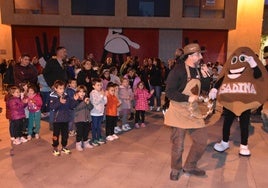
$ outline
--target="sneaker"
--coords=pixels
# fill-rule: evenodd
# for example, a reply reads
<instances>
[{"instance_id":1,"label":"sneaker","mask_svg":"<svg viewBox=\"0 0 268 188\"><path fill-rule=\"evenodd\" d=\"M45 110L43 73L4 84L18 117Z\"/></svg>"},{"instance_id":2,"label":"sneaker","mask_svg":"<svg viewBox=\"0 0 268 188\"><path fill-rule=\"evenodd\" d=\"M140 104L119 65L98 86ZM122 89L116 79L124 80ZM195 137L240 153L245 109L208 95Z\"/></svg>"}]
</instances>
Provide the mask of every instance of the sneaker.
<instances>
[{"instance_id":1,"label":"sneaker","mask_svg":"<svg viewBox=\"0 0 268 188\"><path fill-rule=\"evenodd\" d=\"M127 130L131 130L132 129L129 124L125 124L125 126Z\"/></svg>"},{"instance_id":2,"label":"sneaker","mask_svg":"<svg viewBox=\"0 0 268 188\"><path fill-rule=\"evenodd\" d=\"M106 137L106 140L111 141L115 140L114 139L113 136L110 135Z\"/></svg>"},{"instance_id":3,"label":"sneaker","mask_svg":"<svg viewBox=\"0 0 268 188\"><path fill-rule=\"evenodd\" d=\"M187 173L191 175L200 176L205 176L206 174L206 172L205 171L198 168L193 168L195 169L186 170L188 169L183 169L183 172Z\"/></svg>"},{"instance_id":4,"label":"sneaker","mask_svg":"<svg viewBox=\"0 0 268 188\"><path fill-rule=\"evenodd\" d=\"M118 126L114 127L116 128L118 132L122 132L122 129Z\"/></svg>"},{"instance_id":5,"label":"sneaker","mask_svg":"<svg viewBox=\"0 0 268 188\"><path fill-rule=\"evenodd\" d=\"M116 128L115 126L114 131L114 133L118 134L119 132Z\"/></svg>"},{"instance_id":6,"label":"sneaker","mask_svg":"<svg viewBox=\"0 0 268 188\"><path fill-rule=\"evenodd\" d=\"M122 132L122 129L118 126L117 125L114 129L114 133L117 133L115 134Z\"/></svg>"},{"instance_id":7,"label":"sneaker","mask_svg":"<svg viewBox=\"0 0 268 188\"><path fill-rule=\"evenodd\" d=\"M122 130L124 131L128 131L129 130L126 125L127 124L123 125L122 126Z\"/></svg>"},{"instance_id":8,"label":"sneaker","mask_svg":"<svg viewBox=\"0 0 268 188\"><path fill-rule=\"evenodd\" d=\"M82 144L81 140L80 142L76 142L76 150L79 151L83 151Z\"/></svg>"},{"instance_id":9,"label":"sneaker","mask_svg":"<svg viewBox=\"0 0 268 188\"><path fill-rule=\"evenodd\" d=\"M38 133L36 133L35 136L36 139L39 139L40 137Z\"/></svg>"},{"instance_id":10,"label":"sneaker","mask_svg":"<svg viewBox=\"0 0 268 188\"><path fill-rule=\"evenodd\" d=\"M140 127L138 123L135 123L135 128L139 129Z\"/></svg>"},{"instance_id":11,"label":"sneaker","mask_svg":"<svg viewBox=\"0 0 268 188\"><path fill-rule=\"evenodd\" d=\"M146 125L147 124L143 123L141 125L142 128L146 127Z\"/></svg>"},{"instance_id":12,"label":"sneaker","mask_svg":"<svg viewBox=\"0 0 268 188\"><path fill-rule=\"evenodd\" d=\"M96 141L101 145L106 143L104 139L100 138L100 139Z\"/></svg>"},{"instance_id":13,"label":"sneaker","mask_svg":"<svg viewBox=\"0 0 268 188\"><path fill-rule=\"evenodd\" d=\"M94 147L99 146L101 145L96 141L98 140L95 140L91 142L91 145L96 146Z\"/></svg>"},{"instance_id":14,"label":"sneaker","mask_svg":"<svg viewBox=\"0 0 268 188\"><path fill-rule=\"evenodd\" d=\"M61 152L67 154L71 154L71 152L68 148L64 147L65 148L62 148Z\"/></svg>"},{"instance_id":15,"label":"sneaker","mask_svg":"<svg viewBox=\"0 0 268 188\"><path fill-rule=\"evenodd\" d=\"M32 136L30 135L29 136L28 134L27 139L29 142L32 138Z\"/></svg>"},{"instance_id":16,"label":"sneaker","mask_svg":"<svg viewBox=\"0 0 268 188\"><path fill-rule=\"evenodd\" d=\"M154 107L152 106L150 106L150 111L153 111L154 109Z\"/></svg>"},{"instance_id":17,"label":"sneaker","mask_svg":"<svg viewBox=\"0 0 268 188\"><path fill-rule=\"evenodd\" d=\"M162 108L158 107L157 107L156 111L159 112L160 112L160 109Z\"/></svg>"},{"instance_id":18,"label":"sneaker","mask_svg":"<svg viewBox=\"0 0 268 188\"><path fill-rule=\"evenodd\" d=\"M15 137L11 137L10 140L13 141L15 140Z\"/></svg>"},{"instance_id":19,"label":"sneaker","mask_svg":"<svg viewBox=\"0 0 268 188\"><path fill-rule=\"evenodd\" d=\"M56 156L60 156L60 153L58 149L54 149L53 151L53 155Z\"/></svg>"},{"instance_id":20,"label":"sneaker","mask_svg":"<svg viewBox=\"0 0 268 188\"><path fill-rule=\"evenodd\" d=\"M250 156L251 154L250 150L248 149L248 145L244 145L240 144L240 150L239 155L244 156Z\"/></svg>"},{"instance_id":21,"label":"sneaker","mask_svg":"<svg viewBox=\"0 0 268 188\"><path fill-rule=\"evenodd\" d=\"M113 139L119 139L119 137L115 134L112 135Z\"/></svg>"},{"instance_id":22,"label":"sneaker","mask_svg":"<svg viewBox=\"0 0 268 188\"><path fill-rule=\"evenodd\" d=\"M20 141L23 143L26 143L28 140L23 137L20 137Z\"/></svg>"},{"instance_id":23,"label":"sneaker","mask_svg":"<svg viewBox=\"0 0 268 188\"><path fill-rule=\"evenodd\" d=\"M17 139L14 139L13 143L14 145L18 145L22 143L19 138L15 138Z\"/></svg>"},{"instance_id":24,"label":"sneaker","mask_svg":"<svg viewBox=\"0 0 268 188\"><path fill-rule=\"evenodd\" d=\"M89 139L88 141L85 141L83 142L84 148L89 149L94 147L91 145Z\"/></svg>"},{"instance_id":25,"label":"sneaker","mask_svg":"<svg viewBox=\"0 0 268 188\"><path fill-rule=\"evenodd\" d=\"M229 148L229 142L224 142L223 139L220 143L216 143L214 146L214 150L218 151L219 152L223 152Z\"/></svg>"}]
</instances>

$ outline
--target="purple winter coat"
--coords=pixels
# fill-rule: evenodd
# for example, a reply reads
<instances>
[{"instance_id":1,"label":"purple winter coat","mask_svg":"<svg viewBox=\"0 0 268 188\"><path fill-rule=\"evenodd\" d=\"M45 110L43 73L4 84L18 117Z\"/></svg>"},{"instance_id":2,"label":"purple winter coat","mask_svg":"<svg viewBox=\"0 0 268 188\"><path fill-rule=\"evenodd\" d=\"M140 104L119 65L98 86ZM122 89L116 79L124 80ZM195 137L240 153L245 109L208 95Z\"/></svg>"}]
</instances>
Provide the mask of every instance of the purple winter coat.
<instances>
[{"instance_id":1,"label":"purple winter coat","mask_svg":"<svg viewBox=\"0 0 268 188\"><path fill-rule=\"evenodd\" d=\"M25 111L24 109L27 105L27 103L23 103L20 97L11 97L11 98L7 100L7 107L10 113L11 120L16 120L21 119L26 117L25 115Z\"/></svg>"}]
</instances>

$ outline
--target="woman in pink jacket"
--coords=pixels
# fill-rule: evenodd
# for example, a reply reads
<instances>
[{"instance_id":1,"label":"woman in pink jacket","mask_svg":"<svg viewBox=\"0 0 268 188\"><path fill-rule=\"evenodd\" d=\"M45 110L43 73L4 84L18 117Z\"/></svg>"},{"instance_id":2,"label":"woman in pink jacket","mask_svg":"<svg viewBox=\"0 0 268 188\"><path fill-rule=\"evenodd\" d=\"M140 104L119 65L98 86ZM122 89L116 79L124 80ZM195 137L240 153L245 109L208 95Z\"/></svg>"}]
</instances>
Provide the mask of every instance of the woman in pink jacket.
<instances>
[{"instance_id":1,"label":"woman in pink jacket","mask_svg":"<svg viewBox=\"0 0 268 188\"><path fill-rule=\"evenodd\" d=\"M141 127L146 127L146 126L144 122L145 118L145 111L149 109L148 106L148 101L154 92L154 90L151 90L149 94L148 90L144 87L144 82L140 81L137 85L137 89L136 87L134 94L135 104L135 111L136 109L135 118L135 127L138 128L140 127L139 123L138 123L141 118Z\"/></svg>"}]
</instances>

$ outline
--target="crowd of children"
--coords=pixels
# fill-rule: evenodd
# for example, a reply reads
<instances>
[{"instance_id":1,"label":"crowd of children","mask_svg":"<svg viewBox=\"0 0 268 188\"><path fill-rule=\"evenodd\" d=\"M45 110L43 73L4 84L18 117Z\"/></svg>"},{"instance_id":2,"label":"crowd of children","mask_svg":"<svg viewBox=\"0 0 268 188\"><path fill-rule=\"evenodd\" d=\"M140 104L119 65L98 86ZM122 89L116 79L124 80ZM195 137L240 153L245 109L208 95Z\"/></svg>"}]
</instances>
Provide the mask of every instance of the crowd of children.
<instances>
[{"instance_id":1,"label":"crowd of children","mask_svg":"<svg viewBox=\"0 0 268 188\"><path fill-rule=\"evenodd\" d=\"M50 114L53 127L53 135L52 139L53 155L58 156L62 153L69 154L72 152L67 148L69 136L76 136L76 149L79 151L101 145L108 141L112 141L119 138L118 133L131 130L132 128L128 123L128 116L130 116L132 109L136 109L135 122L135 128L145 127L145 111L149 109L149 100L155 90L150 92L144 87L144 83L140 80L135 89L131 88L128 78L124 77L121 80L115 79L121 83L120 85L114 82L107 82L104 89L104 79L98 78L91 79L92 88L90 93L85 85L77 85L77 81L74 79L69 80L67 84L59 80L55 81L51 92L40 90L34 85L25 83L20 84L21 88L14 86L10 87L5 98L7 113L7 117L10 121L10 136L14 145L18 145L30 141L33 137L39 140L40 136L41 112L42 108L46 109L45 113ZM105 119L105 136L103 135L101 127ZM91 127L92 138L89 140L89 133ZM118 124L119 118L123 124ZM40 83L42 82L42 78L40 78ZM140 120L141 126L138 125ZM59 148L59 143L62 146Z\"/></svg>"}]
</instances>

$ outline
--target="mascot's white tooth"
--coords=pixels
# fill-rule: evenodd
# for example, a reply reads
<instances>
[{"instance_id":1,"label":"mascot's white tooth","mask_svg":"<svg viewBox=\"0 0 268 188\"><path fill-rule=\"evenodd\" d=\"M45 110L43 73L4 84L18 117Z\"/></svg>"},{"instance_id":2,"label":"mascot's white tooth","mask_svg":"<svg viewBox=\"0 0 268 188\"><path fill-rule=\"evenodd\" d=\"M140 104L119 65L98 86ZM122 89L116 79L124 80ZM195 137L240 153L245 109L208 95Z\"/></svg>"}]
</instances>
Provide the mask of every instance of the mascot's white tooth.
<instances>
[{"instance_id":1,"label":"mascot's white tooth","mask_svg":"<svg viewBox=\"0 0 268 188\"><path fill-rule=\"evenodd\" d=\"M234 69L230 69L230 72L233 74L238 73L242 73L240 72L244 71L245 67L240 67L242 68Z\"/></svg>"},{"instance_id":2,"label":"mascot's white tooth","mask_svg":"<svg viewBox=\"0 0 268 188\"><path fill-rule=\"evenodd\" d=\"M241 74L228 74L228 76L227 74L228 78L233 79L235 79L241 76Z\"/></svg>"}]
</instances>

